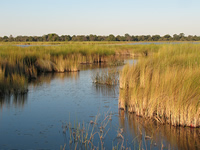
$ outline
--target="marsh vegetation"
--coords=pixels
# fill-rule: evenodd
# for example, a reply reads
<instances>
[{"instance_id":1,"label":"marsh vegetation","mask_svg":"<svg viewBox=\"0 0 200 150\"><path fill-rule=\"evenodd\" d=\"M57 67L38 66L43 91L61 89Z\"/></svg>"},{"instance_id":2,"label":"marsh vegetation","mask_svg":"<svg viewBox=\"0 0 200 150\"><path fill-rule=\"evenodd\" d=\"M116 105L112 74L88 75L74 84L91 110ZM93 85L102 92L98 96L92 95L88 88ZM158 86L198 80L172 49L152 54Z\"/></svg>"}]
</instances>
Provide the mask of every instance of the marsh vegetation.
<instances>
[{"instance_id":1,"label":"marsh vegetation","mask_svg":"<svg viewBox=\"0 0 200 150\"><path fill-rule=\"evenodd\" d=\"M199 105L200 91L198 87L199 83L200 63L199 44L159 45L116 45L72 43L74 44L70 44L57 46L38 46L22 47L5 45L0 47L0 63L1 67L0 72L0 91L1 95L8 93L26 93L28 90L27 86L28 80L37 79L38 74L52 72L62 73L65 72L75 72L79 71L80 65L97 64L106 64L109 66L122 65L124 61L123 55L131 57L135 57L142 56L136 65L131 65L127 64L123 69L120 75L120 92L119 107L125 109L126 106L129 112L135 112L137 115L146 117L155 118L161 122L165 121L174 125L178 125L196 127L200 126L200 109ZM115 69L109 69L104 72L98 72L92 77L94 82L100 84L115 85L119 83L119 71Z\"/></svg>"},{"instance_id":2,"label":"marsh vegetation","mask_svg":"<svg viewBox=\"0 0 200 150\"><path fill-rule=\"evenodd\" d=\"M62 73L65 72L78 72L81 65L94 64L106 64L111 66L122 65L124 58L120 55L146 55L146 50L141 48L140 46L120 45L105 45L95 44L75 43L70 44L57 46L35 46L25 47L6 45L0 46L0 64L1 68L0 72L2 89L0 90L1 93L5 93L3 89L16 89L16 87L21 87L17 89L22 91L20 92L25 92L26 87L22 86L29 80L36 79L38 74L52 72ZM148 47L153 50L152 51L157 49L158 46L152 46L154 45ZM8 84L13 87L7 86ZM9 88L2 88L7 87Z\"/></svg>"},{"instance_id":3,"label":"marsh vegetation","mask_svg":"<svg viewBox=\"0 0 200 150\"><path fill-rule=\"evenodd\" d=\"M125 109L127 107L128 112L133 112L140 116L154 118L162 123L166 122L176 126L183 125L181 126L200 127L200 90L199 86L200 76L199 77L200 71L200 45L183 44L181 45L164 45L159 48L158 52L147 58L140 58L137 65L130 66L128 65L125 66L120 76L120 93L119 104L121 108Z\"/></svg>"},{"instance_id":4,"label":"marsh vegetation","mask_svg":"<svg viewBox=\"0 0 200 150\"><path fill-rule=\"evenodd\" d=\"M66 122L62 121L62 130L58 133L64 134L65 143L59 142L63 139L55 140L56 145L62 145L62 149L102 149L106 148L115 149L147 149L156 147L159 149L199 149L200 105L199 101L200 97L199 79L200 69L200 44L163 44L157 45L153 44L147 45L126 45L98 42L72 42L67 44L44 46L40 45L26 47L14 46L7 44L0 46L0 102L2 113L8 116L10 115L5 112L10 109L12 104L16 108L20 106L26 113L31 112L34 117L35 122L41 122L47 126L49 124L48 119L52 121L58 131L60 120L65 120L64 118L69 118ZM125 62L126 58L131 59L137 59L137 63L131 64ZM102 118L96 120L93 115L98 113L104 114ZM32 122L31 127L41 130L36 123ZM49 126L48 131L56 132L54 127ZM114 113L104 115L110 108ZM42 137L43 134L49 134L42 132L38 133L37 137ZM5 143L6 139L2 135L0 139ZM20 126L14 122L16 126L11 128L20 128ZM4 133L6 136L9 132L6 128ZM6 117L4 117L2 123L6 122ZM24 127L28 131L32 133L28 127ZM118 108L125 109L118 112ZM172 126L185 126L176 128ZM50 135L47 140L51 141ZM45 143L49 145L43 148L48 147L51 143ZM71 116L67 117L70 111ZM30 101L29 106L25 106ZM34 106L30 110L30 106ZM44 117L40 116L44 113Z\"/></svg>"}]
</instances>

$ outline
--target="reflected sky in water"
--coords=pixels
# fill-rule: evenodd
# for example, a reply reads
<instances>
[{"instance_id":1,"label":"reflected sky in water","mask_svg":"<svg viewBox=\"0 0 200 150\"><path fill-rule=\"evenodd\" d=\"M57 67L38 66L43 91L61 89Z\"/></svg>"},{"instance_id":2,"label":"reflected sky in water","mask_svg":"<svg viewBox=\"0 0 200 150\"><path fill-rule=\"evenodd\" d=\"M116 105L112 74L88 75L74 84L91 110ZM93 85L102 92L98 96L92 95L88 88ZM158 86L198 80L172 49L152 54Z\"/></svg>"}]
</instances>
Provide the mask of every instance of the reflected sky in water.
<instances>
[{"instance_id":1,"label":"reflected sky in water","mask_svg":"<svg viewBox=\"0 0 200 150\"><path fill-rule=\"evenodd\" d=\"M116 140L117 132L120 128L123 128L123 135L126 140L128 147L134 148L161 149L162 143L165 150L169 148L175 149L195 149L199 148L198 142L199 136L199 129L179 130L166 126L161 126L151 122L142 120L137 117L118 110L118 102L119 90L118 86L113 86L97 85L92 82L92 76L98 71L106 70L106 68L97 68L92 70L85 70L78 72L70 73L42 74L36 81L29 83L29 91L27 95L17 97L13 96L1 99L0 108L0 149L59 149L61 145L68 144L65 146L69 146L69 136L63 133L62 125L71 122L72 124L75 122L89 124L91 120L94 120L96 115L100 114L97 122L100 123L104 118L106 113L112 113L112 121L110 121L106 127L109 131L104 140L106 149L112 149L112 143L116 145L119 140ZM153 137L150 140L145 138L146 136Z\"/></svg>"}]
</instances>

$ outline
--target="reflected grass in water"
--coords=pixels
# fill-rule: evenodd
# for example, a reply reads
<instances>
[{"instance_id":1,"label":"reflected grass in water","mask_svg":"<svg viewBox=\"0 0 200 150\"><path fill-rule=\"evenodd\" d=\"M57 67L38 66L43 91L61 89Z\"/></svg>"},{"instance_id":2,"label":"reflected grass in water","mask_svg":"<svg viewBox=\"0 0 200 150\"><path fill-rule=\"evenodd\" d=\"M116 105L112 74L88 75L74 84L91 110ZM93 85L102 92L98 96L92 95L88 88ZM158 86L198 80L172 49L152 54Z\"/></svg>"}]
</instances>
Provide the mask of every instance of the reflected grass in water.
<instances>
[{"instance_id":1,"label":"reflected grass in water","mask_svg":"<svg viewBox=\"0 0 200 150\"><path fill-rule=\"evenodd\" d=\"M123 149L121 150L130 149L180 149L184 150L191 149L198 150L200 147L200 141L199 143L200 135L200 129L196 128L185 128L181 127L179 128L168 125L161 125L156 121L151 119L147 119L139 117L134 114L128 114L124 111L120 111L119 124L119 128L118 126L115 130L116 137L110 141L112 141L112 149L114 150ZM112 129L107 125L112 121L112 113L106 113L103 120L99 120L99 115L96 116L95 120L92 120L88 123L82 123L74 122L73 125L70 121L67 123L63 123L62 126L63 130L63 134L66 140L65 145L61 146L61 149L106 149L106 145L111 144L106 142L107 138L109 138L109 133ZM131 138L126 135L131 134Z\"/></svg>"},{"instance_id":2,"label":"reflected grass in water","mask_svg":"<svg viewBox=\"0 0 200 150\"><path fill-rule=\"evenodd\" d=\"M79 78L79 72L67 72L65 73L42 73L38 75L37 80L32 80L29 82L29 86L37 87L41 85L46 84L50 85L51 81L55 79L58 79L64 81L65 79L78 80Z\"/></svg>"},{"instance_id":3,"label":"reflected grass in water","mask_svg":"<svg viewBox=\"0 0 200 150\"><path fill-rule=\"evenodd\" d=\"M115 97L116 96L117 98L118 94L118 88L120 88L116 85L117 86L109 86L102 84L94 84L93 86L96 92L96 93L101 94L104 96Z\"/></svg>"},{"instance_id":4,"label":"reflected grass in water","mask_svg":"<svg viewBox=\"0 0 200 150\"><path fill-rule=\"evenodd\" d=\"M9 106L13 105L18 108L23 108L26 103L27 103L28 95L27 93L22 94L20 93L16 93L12 94L5 94L1 96L0 97L0 108L3 110L4 107L11 107Z\"/></svg>"},{"instance_id":5,"label":"reflected grass in water","mask_svg":"<svg viewBox=\"0 0 200 150\"><path fill-rule=\"evenodd\" d=\"M139 142L138 147L135 147L135 149L147 149L154 149L155 147L161 149L161 148L166 149L177 149L185 150L189 149L198 150L200 147L200 129L198 128L190 128L176 127L165 124L166 125L162 125L156 121L151 119L148 119L136 116L136 114L127 114L123 109L120 113L119 123L122 128L123 128L125 132L128 131L132 134L132 136L135 141L133 142ZM164 144L163 141L168 141L168 144L164 142Z\"/></svg>"}]
</instances>

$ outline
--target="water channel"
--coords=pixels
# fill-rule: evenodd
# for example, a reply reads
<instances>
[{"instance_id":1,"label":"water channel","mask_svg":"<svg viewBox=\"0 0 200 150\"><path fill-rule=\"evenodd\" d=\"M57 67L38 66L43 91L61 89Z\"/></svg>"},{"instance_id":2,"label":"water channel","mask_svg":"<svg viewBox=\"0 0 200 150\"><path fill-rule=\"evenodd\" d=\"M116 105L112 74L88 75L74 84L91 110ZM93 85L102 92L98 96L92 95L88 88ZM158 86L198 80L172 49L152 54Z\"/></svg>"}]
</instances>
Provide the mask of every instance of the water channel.
<instances>
[{"instance_id":1,"label":"water channel","mask_svg":"<svg viewBox=\"0 0 200 150\"><path fill-rule=\"evenodd\" d=\"M161 125L155 122L138 117L133 114L129 114L123 111L118 110L118 106L119 86L114 86L98 85L92 82L92 76L97 72L105 71L108 68L104 67L83 66L80 72L68 73L46 74L42 74L36 81L29 83L29 90L27 94L22 96L16 95L11 95L0 99L0 149L58 149L65 146L65 149L74 149L73 144L70 144L70 138L69 123L75 128L84 124L99 133L99 129L107 115L107 117L111 118L106 120L106 125L102 132L103 136L104 148L109 149L123 143L123 147L128 147L132 149L194 149L200 149L200 130L192 128L173 127L168 125ZM97 134L93 142L94 146L101 148L100 141ZM96 117L97 119L96 124L91 123L91 121L95 121ZM66 130L65 125L69 125ZM120 145L117 149L121 149Z\"/></svg>"}]
</instances>

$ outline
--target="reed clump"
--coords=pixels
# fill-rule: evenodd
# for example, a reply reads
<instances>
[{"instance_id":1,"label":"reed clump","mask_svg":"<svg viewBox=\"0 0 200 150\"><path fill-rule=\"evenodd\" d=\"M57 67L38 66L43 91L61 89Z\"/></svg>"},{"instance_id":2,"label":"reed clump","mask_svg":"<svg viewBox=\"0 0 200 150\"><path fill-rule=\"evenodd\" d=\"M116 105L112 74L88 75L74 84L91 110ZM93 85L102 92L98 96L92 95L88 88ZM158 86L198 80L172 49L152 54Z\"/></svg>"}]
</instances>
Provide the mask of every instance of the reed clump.
<instances>
[{"instance_id":1,"label":"reed clump","mask_svg":"<svg viewBox=\"0 0 200 150\"><path fill-rule=\"evenodd\" d=\"M63 134L70 139L68 140L64 146L60 148L64 150L65 148L70 149L87 149L91 150L96 149L105 149L105 138L108 132L109 132L108 123L111 122L112 115L107 113L106 113L103 120L98 120L100 116L101 115L98 115L96 116L94 121L92 120L88 123L77 123L79 122L72 124L69 120L69 123L63 123L62 127L63 129Z\"/></svg>"},{"instance_id":2,"label":"reed clump","mask_svg":"<svg viewBox=\"0 0 200 150\"><path fill-rule=\"evenodd\" d=\"M110 86L114 85L118 85L119 81L119 71L115 68L109 68L109 69L101 71L102 72L95 72L97 73L92 76L93 83L100 84L110 85Z\"/></svg>"},{"instance_id":3,"label":"reed clump","mask_svg":"<svg viewBox=\"0 0 200 150\"><path fill-rule=\"evenodd\" d=\"M125 109L126 106L129 112L133 112L140 116L154 118L162 123L167 122L175 126L183 126L200 127L200 90L199 86L200 82L200 45L198 44L194 45L190 44L181 44L179 45L164 45L159 48L158 52L153 54L151 57L139 59L138 64L132 66L126 65L121 73L120 78L120 89L121 87L119 102L120 107Z\"/></svg>"},{"instance_id":4,"label":"reed clump","mask_svg":"<svg viewBox=\"0 0 200 150\"><path fill-rule=\"evenodd\" d=\"M13 94L23 94L27 93L28 89L27 85L27 81L25 77L26 76L20 76L19 74L15 74L9 75L6 77L5 78L3 73L0 73L0 96L3 96Z\"/></svg>"}]
</instances>

